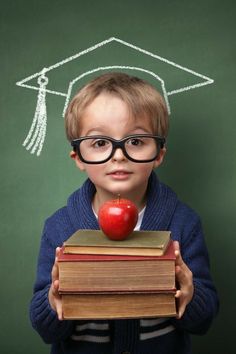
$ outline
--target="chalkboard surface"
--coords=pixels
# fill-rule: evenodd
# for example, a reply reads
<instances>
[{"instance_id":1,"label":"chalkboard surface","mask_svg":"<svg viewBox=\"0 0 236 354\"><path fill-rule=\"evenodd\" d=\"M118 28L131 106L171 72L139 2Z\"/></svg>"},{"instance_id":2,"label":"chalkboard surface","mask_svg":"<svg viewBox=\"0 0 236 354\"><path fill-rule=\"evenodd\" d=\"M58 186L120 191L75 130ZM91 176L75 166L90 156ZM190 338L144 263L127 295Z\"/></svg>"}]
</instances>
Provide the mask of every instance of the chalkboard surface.
<instances>
[{"instance_id":1,"label":"chalkboard surface","mask_svg":"<svg viewBox=\"0 0 236 354\"><path fill-rule=\"evenodd\" d=\"M117 65L116 70L128 71L135 67L132 73L150 80L165 95L169 105L171 126L168 141L168 152L164 164L157 172L161 180L171 186L183 201L189 204L200 214L204 228L211 261L212 274L219 292L221 303L221 311L207 335L202 337L193 337L193 354L234 353L234 327L236 287L234 283L236 211L235 114L235 76L236 48L235 43L236 29L235 25L236 3L232 0L221 1L217 0L148 1L121 1L35 0L1 0L0 44L1 48L0 142L1 164L0 184L1 218L0 229L1 268L1 293L0 350L2 354L49 353L49 348L32 329L28 317L28 307L32 292L41 233L45 219L65 203L69 194L79 187L86 178L73 164L69 157L70 147L65 137L63 120L62 116L71 82L71 96L77 87L97 73L93 69ZM33 135L22 145L30 131L36 109L46 99L47 117L46 130L37 135L39 142L32 154L32 149L37 139L27 151ZM22 80L36 74L30 82L24 83L38 88L44 84L42 72L49 78L47 89L63 95L46 92L46 97L37 89L22 87ZM79 54L81 61L68 61L69 67L61 70L63 65L57 65L55 74L46 70L65 60ZM101 45L87 56L80 53L110 39L108 45Z\"/></svg>"}]
</instances>

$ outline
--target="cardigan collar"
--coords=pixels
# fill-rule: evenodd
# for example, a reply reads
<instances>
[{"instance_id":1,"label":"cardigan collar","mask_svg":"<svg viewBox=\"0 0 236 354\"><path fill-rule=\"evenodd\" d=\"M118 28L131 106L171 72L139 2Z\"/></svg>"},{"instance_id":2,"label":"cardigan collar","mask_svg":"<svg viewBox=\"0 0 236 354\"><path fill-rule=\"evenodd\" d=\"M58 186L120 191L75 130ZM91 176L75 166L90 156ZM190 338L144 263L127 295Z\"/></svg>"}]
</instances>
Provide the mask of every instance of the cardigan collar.
<instances>
[{"instance_id":1,"label":"cardigan collar","mask_svg":"<svg viewBox=\"0 0 236 354\"><path fill-rule=\"evenodd\" d=\"M178 200L176 195L169 187L162 183L160 183L155 173L153 171L149 179L147 193L147 203L141 227L142 230L167 230L169 226L177 204ZM92 210L92 205L91 201L96 190L94 185L88 178L79 190L76 191L69 197L67 206L69 216L75 231L79 229L99 229L98 222Z\"/></svg>"}]
</instances>

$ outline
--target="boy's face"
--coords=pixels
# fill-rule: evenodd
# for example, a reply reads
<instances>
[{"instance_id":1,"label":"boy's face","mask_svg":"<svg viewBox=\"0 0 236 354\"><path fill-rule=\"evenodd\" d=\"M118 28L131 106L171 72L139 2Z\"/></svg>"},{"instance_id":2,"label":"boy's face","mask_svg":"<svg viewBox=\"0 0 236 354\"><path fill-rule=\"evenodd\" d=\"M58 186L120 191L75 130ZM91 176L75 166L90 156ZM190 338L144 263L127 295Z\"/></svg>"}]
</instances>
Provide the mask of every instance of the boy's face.
<instances>
[{"instance_id":1,"label":"boy's face","mask_svg":"<svg viewBox=\"0 0 236 354\"><path fill-rule=\"evenodd\" d=\"M144 163L138 163L128 160L124 155L121 149L118 148L110 160L101 164L87 164L81 161L76 153L71 152L71 156L75 161L79 169L86 172L91 181L95 184L97 192L95 196L96 202L96 206L100 206L105 200L116 198L119 193L121 197L131 199L141 209L145 203L145 195L149 176L154 168L158 167L162 162L165 152L165 148L160 150L159 155L155 161ZM155 134L152 130L150 120L144 117L137 119L131 118L127 105L119 98L110 94L102 93L86 108L80 122L81 132L80 136L86 136L101 135L110 137L119 140L129 135L138 134Z\"/></svg>"}]
</instances>

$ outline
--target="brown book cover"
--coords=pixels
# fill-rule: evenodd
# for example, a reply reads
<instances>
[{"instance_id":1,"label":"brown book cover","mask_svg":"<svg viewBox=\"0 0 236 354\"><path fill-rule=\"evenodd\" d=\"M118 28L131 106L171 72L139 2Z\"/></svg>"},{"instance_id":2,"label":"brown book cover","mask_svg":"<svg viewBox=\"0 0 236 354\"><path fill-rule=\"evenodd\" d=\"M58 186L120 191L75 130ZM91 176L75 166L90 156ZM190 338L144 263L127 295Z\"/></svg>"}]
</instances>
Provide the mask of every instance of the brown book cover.
<instances>
[{"instance_id":1,"label":"brown book cover","mask_svg":"<svg viewBox=\"0 0 236 354\"><path fill-rule=\"evenodd\" d=\"M150 291L171 290L175 289L175 257L173 243L172 240L164 255L152 257L136 256L87 255L73 254L65 254L63 248L58 258L59 270L59 289L60 293L107 292L121 292Z\"/></svg>"},{"instance_id":2,"label":"brown book cover","mask_svg":"<svg viewBox=\"0 0 236 354\"><path fill-rule=\"evenodd\" d=\"M115 294L111 293L95 294L62 294L63 315L65 319L110 319L130 319L134 318L167 317L176 316L176 310L175 291L170 291L168 292L146 293L125 293L121 294L117 293Z\"/></svg>"},{"instance_id":3,"label":"brown book cover","mask_svg":"<svg viewBox=\"0 0 236 354\"><path fill-rule=\"evenodd\" d=\"M170 240L171 235L170 231L134 231L129 235L127 239L120 241L115 241L111 240L100 230L77 230L68 240L64 242L64 253L87 254L99 254L122 255L136 255L159 256L164 254Z\"/></svg>"}]
</instances>

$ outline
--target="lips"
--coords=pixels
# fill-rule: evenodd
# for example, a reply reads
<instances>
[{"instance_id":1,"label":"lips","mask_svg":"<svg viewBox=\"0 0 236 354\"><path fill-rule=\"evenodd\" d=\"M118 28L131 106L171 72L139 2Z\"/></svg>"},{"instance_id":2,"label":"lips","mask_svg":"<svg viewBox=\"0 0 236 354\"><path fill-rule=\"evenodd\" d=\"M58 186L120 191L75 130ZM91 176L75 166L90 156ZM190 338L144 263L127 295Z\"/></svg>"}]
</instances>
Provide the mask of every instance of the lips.
<instances>
[{"instance_id":1,"label":"lips","mask_svg":"<svg viewBox=\"0 0 236 354\"><path fill-rule=\"evenodd\" d=\"M109 172L108 175L121 176L126 176L131 174L131 172L123 170L116 170Z\"/></svg>"},{"instance_id":2,"label":"lips","mask_svg":"<svg viewBox=\"0 0 236 354\"><path fill-rule=\"evenodd\" d=\"M130 177L131 173L131 172L124 170L115 170L108 173L108 176L114 180L115 182L115 180L119 181L126 180Z\"/></svg>"}]
</instances>

